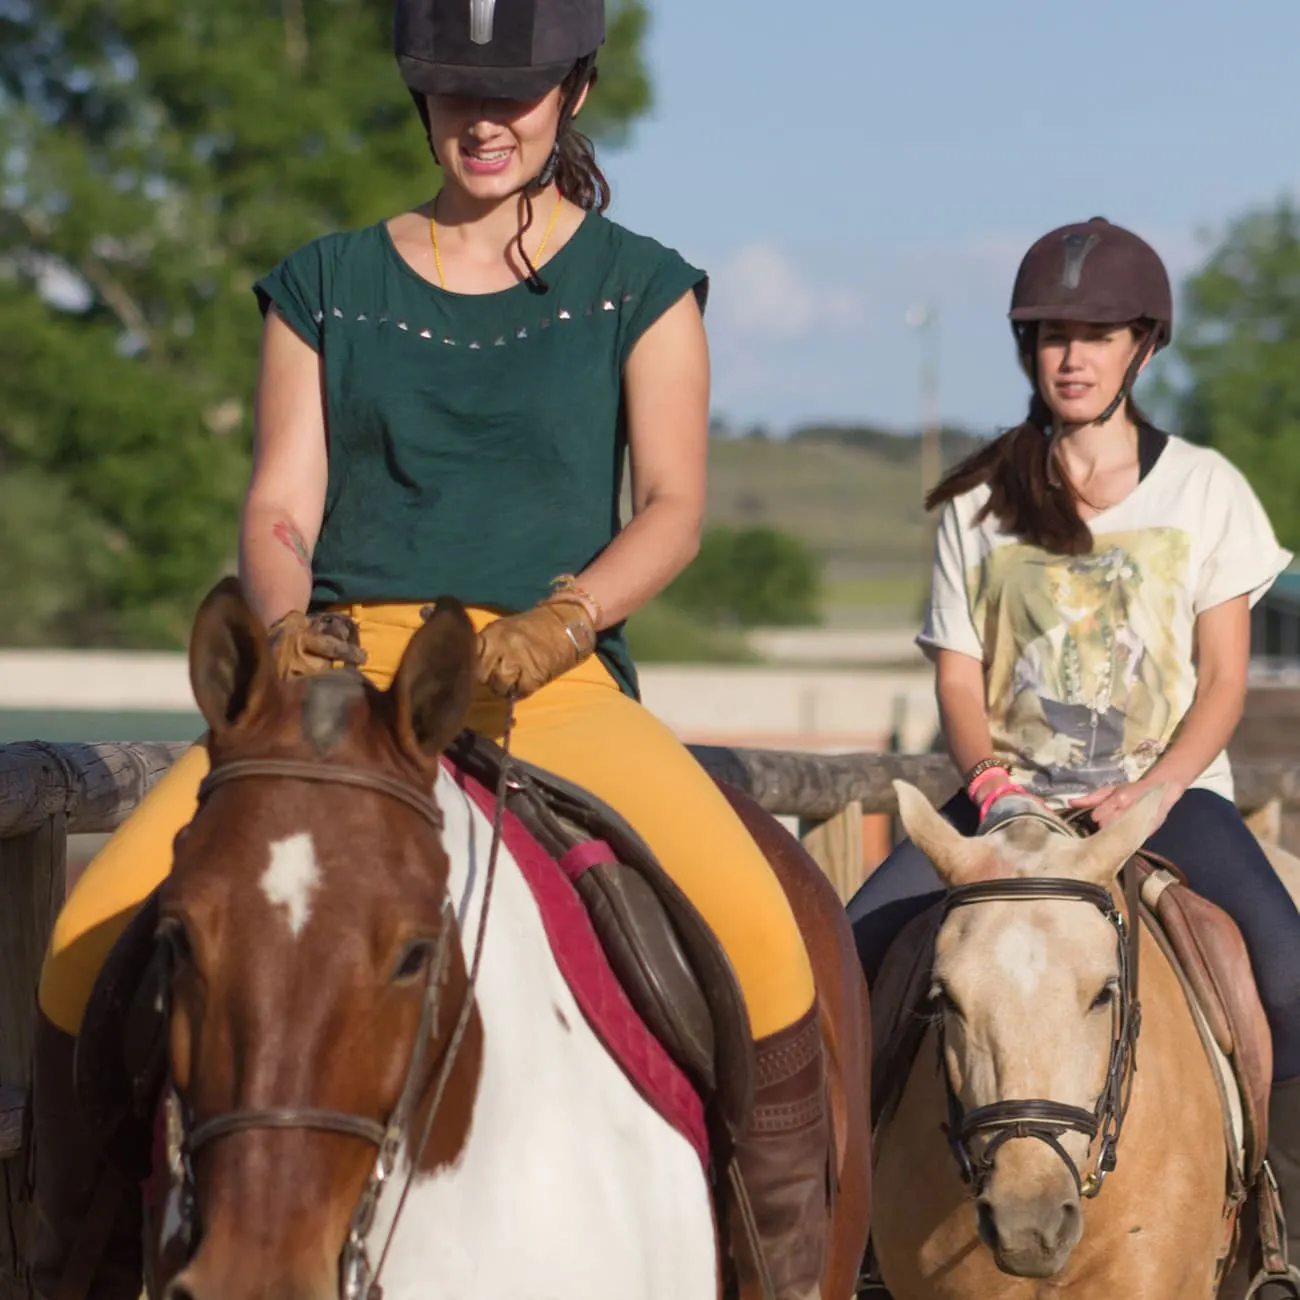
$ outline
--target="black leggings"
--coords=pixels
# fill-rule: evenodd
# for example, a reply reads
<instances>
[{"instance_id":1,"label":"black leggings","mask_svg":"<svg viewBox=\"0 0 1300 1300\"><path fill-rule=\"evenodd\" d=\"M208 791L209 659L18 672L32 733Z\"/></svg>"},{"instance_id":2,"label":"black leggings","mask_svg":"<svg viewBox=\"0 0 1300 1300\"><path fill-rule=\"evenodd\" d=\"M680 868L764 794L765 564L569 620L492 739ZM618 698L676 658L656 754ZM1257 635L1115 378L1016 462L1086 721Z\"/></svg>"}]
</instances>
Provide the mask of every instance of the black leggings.
<instances>
[{"instance_id":1,"label":"black leggings","mask_svg":"<svg viewBox=\"0 0 1300 1300\"><path fill-rule=\"evenodd\" d=\"M1300 913L1235 807L1220 795L1201 788L1185 792L1146 846L1178 866L1194 890L1231 914L1244 936L1273 1038L1275 1081L1300 1077ZM908 921L941 897L945 887L929 861L910 841L902 842L852 898L847 908L867 980L875 980L890 943ZM964 793L957 794L940 811L962 834L972 835L978 827L978 812Z\"/></svg>"}]
</instances>

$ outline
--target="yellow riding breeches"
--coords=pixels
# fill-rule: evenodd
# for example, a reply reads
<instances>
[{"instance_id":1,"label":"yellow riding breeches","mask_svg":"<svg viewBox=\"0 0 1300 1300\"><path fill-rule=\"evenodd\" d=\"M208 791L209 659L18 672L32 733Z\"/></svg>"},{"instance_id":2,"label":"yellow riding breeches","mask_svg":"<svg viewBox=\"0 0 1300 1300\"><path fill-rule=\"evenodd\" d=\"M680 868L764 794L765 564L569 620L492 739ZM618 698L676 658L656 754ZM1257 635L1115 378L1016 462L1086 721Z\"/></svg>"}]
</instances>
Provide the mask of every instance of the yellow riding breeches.
<instances>
[{"instance_id":1,"label":"yellow riding breeches","mask_svg":"<svg viewBox=\"0 0 1300 1300\"><path fill-rule=\"evenodd\" d=\"M738 817L694 758L656 717L621 691L599 660L593 657L516 705L511 747L524 760L587 788L621 814L644 840L714 930L731 961L746 1001L756 1039L791 1025L813 1005L814 985L809 959L784 891ZM42 1010L62 1030L77 1033L95 979L112 946L137 909L169 871L174 837L196 811L198 787L208 768L207 749L198 745L185 752L86 868L57 919L43 970L39 994ZM375 686L387 689L409 639L421 624L418 604L338 606L356 620L368 660L363 671ZM504 701L478 688L465 726L498 741L502 737L506 714ZM492 613L470 610L477 628L492 620Z\"/></svg>"}]
</instances>

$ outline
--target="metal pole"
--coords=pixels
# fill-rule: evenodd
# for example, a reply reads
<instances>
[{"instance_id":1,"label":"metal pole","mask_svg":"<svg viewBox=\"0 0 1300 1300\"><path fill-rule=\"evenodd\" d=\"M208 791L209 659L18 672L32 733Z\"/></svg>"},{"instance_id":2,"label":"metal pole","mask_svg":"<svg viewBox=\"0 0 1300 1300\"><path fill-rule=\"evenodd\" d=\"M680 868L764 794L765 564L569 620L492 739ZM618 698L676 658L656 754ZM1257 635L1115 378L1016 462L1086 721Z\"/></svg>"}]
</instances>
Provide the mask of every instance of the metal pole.
<instances>
[{"instance_id":1,"label":"metal pole","mask_svg":"<svg viewBox=\"0 0 1300 1300\"><path fill-rule=\"evenodd\" d=\"M936 306L928 302L921 302L911 308L906 321L919 335L921 354L919 378L921 418L920 478L922 499L937 484L942 472L939 396L939 339L938 332L939 314ZM934 522L927 518L922 529L922 560L928 572L934 541Z\"/></svg>"}]
</instances>

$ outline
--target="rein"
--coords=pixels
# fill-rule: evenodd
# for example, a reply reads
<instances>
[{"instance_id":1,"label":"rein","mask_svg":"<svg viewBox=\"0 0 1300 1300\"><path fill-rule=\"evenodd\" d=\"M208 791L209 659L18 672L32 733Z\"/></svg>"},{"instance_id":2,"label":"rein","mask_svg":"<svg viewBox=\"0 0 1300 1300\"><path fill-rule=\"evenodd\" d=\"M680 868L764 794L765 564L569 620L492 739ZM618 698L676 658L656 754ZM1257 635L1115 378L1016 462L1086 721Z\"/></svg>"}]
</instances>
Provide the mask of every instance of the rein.
<instances>
[{"instance_id":1,"label":"rein","mask_svg":"<svg viewBox=\"0 0 1300 1300\"><path fill-rule=\"evenodd\" d=\"M1008 1141L1029 1137L1047 1144L1065 1163L1082 1198L1094 1198L1117 1163L1117 1147L1131 1097L1141 1016L1138 983L1139 926L1137 920L1137 873L1131 867L1122 872L1129 923L1106 887L1060 878L1032 877L980 882L951 889L945 901L940 922L958 908L989 902L1050 901L1078 902L1097 908L1116 931L1119 975L1112 1016L1112 1041L1105 1082L1092 1110L1045 1099L1006 1099L965 1111L954 1089L946 1066L943 1021L938 1022L939 1065L947 1095L948 1121L943 1127L964 1181L972 1186L977 1196L991 1175L997 1150ZM1090 1143L1102 1139L1092 1171L1084 1176L1060 1140L1070 1130L1084 1134ZM973 1158L968 1145L973 1137L993 1133L979 1159Z\"/></svg>"},{"instance_id":2,"label":"rein","mask_svg":"<svg viewBox=\"0 0 1300 1300\"><path fill-rule=\"evenodd\" d=\"M259 1129L310 1130L334 1133L370 1142L379 1152L354 1210L340 1259L339 1293L341 1300L383 1300L380 1279L405 1204L418 1172L420 1154L426 1149L472 1014L501 842L507 791L512 785L510 742L514 708L508 706L480 915L465 991L433 1082L430 1100L419 1127L418 1143L410 1149L408 1170L376 1264L372 1268L369 1245L381 1197L389 1185L415 1115L431 1043L437 1040L451 945L456 938L450 894L444 898L437 940L429 965L419 1028L400 1096L386 1122L340 1111L290 1106L236 1109L207 1118L182 1139L179 1166L183 1171L183 1201L190 1208L196 1205L191 1159L206 1146L228 1135ZM444 818L432 795L383 773L304 760L237 760L214 766L199 788L200 807L212 790L233 780L270 777L366 789L397 800L418 813L439 835L444 828Z\"/></svg>"}]
</instances>

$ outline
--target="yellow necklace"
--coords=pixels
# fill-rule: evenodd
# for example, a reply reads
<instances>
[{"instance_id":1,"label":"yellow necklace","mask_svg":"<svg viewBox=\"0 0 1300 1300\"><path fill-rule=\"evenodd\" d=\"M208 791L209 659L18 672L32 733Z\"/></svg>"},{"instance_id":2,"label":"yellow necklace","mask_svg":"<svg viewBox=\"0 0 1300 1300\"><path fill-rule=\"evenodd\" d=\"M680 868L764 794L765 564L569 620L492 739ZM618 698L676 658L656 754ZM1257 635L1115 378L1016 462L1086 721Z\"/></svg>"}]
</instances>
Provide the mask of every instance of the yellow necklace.
<instances>
[{"instance_id":1,"label":"yellow necklace","mask_svg":"<svg viewBox=\"0 0 1300 1300\"><path fill-rule=\"evenodd\" d=\"M534 264L540 264L542 256L556 224L562 203L562 197L557 189L556 200L546 228L533 258ZM446 286L438 239L438 229L435 216L430 215L430 232L439 286L445 290Z\"/></svg>"}]
</instances>

